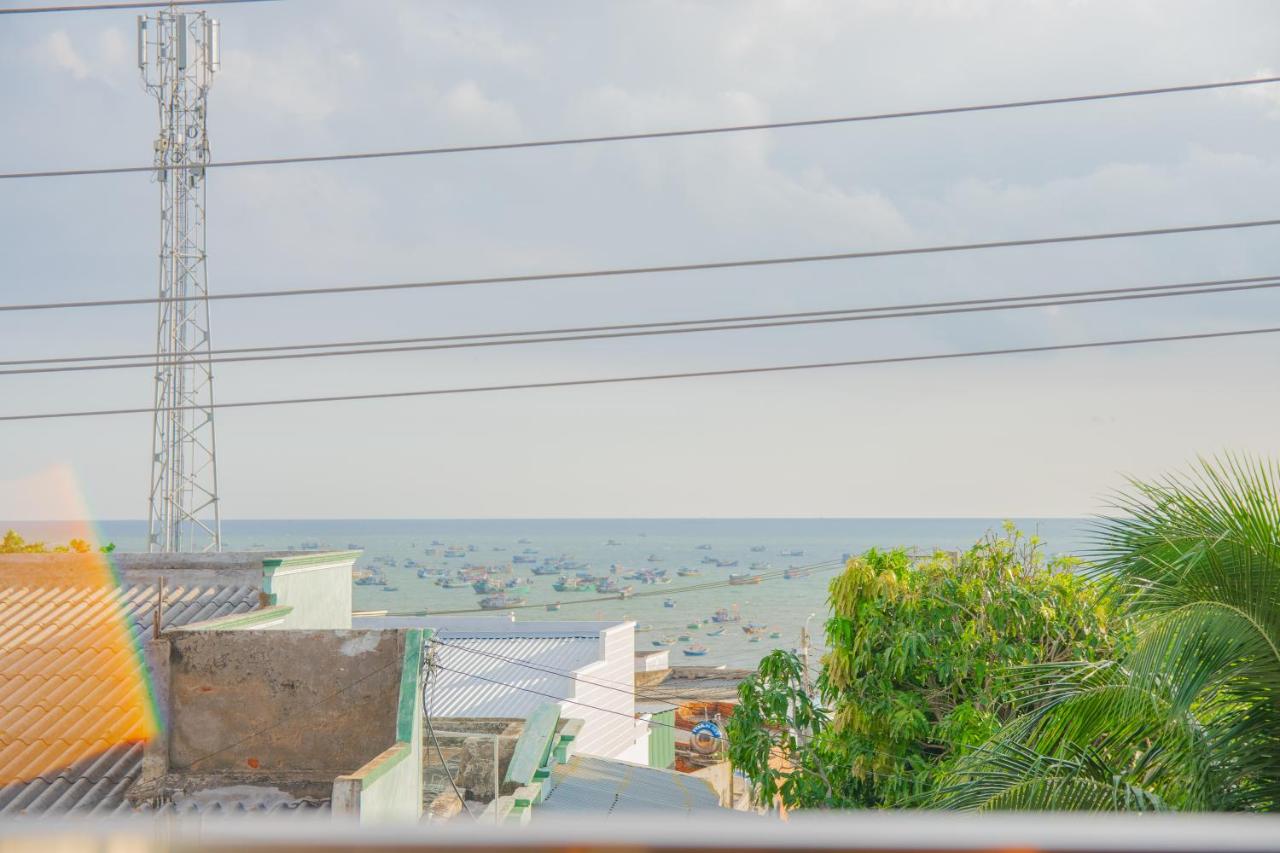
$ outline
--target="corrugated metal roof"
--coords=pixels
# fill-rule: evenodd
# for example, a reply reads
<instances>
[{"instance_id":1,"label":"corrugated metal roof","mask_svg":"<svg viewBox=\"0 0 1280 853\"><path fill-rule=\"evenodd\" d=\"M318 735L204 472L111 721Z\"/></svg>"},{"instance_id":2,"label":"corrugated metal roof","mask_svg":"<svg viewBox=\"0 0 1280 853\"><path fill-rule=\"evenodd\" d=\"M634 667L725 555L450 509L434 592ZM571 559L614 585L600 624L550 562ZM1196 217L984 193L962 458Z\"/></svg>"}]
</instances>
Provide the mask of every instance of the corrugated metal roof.
<instances>
[{"instance_id":1,"label":"corrugated metal roof","mask_svg":"<svg viewBox=\"0 0 1280 853\"><path fill-rule=\"evenodd\" d=\"M545 816L593 816L629 815L659 811L667 815L692 815L714 810L721 811L718 794L706 780L676 772L590 756L576 755L566 764L555 766L545 785L549 786L543 802L535 807L535 819Z\"/></svg>"},{"instance_id":2,"label":"corrugated metal roof","mask_svg":"<svg viewBox=\"0 0 1280 853\"><path fill-rule=\"evenodd\" d=\"M426 690L426 712L435 717L496 717L524 719L537 707L551 700L540 693L566 699L575 693L571 674L599 659L599 636L505 636L443 631L437 634L442 643L435 645L437 660L442 667Z\"/></svg>"},{"instance_id":3,"label":"corrugated metal roof","mask_svg":"<svg viewBox=\"0 0 1280 853\"><path fill-rule=\"evenodd\" d=\"M65 812L109 814L124 808L123 794L140 772L142 746L149 724L139 698L139 678L133 663L136 643L150 628L159 593L155 586L138 585L121 588L87 588L27 586L0 588L0 782L0 816ZM257 609L260 591L254 587L199 586L166 588L162 626L167 628Z\"/></svg>"}]
</instances>

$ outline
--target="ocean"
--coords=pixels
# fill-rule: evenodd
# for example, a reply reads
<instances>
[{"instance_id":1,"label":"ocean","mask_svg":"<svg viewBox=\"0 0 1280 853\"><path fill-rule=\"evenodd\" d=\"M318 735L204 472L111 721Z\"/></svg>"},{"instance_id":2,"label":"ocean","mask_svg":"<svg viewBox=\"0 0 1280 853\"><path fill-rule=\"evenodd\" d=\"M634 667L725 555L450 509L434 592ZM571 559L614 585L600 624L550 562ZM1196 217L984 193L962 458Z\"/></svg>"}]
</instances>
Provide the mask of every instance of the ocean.
<instances>
[{"instance_id":1,"label":"ocean","mask_svg":"<svg viewBox=\"0 0 1280 853\"><path fill-rule=\"evenodd\" d=\"M533 577L530 564L515 564L516 575L531 578L531 591L524 597L535 606L515 611L519 620L594 620L633 619L638 623L637 649L654 648L653 642L687 633L691 639L670 646L672 663L752 667L773 648L798 648L801 628L809 615L815 653L820 652L827 586L842 555L872 548L963 549L1002 524L1000 519L729 519L229 520L222 523L225 550L359 547L364 553L357 566L374 568L375 558L397 563L379 566L394 592L379 586L354 586L354 609L437 612L478 608L480 597L470 588L445 589L415 575L417 566L457 568L464 564L503 564L527 549L538 559L564 556L589 565L591 574L606 575L615 564L623 571L641 568L665 569L672 582L661 586L619 581L635 587L636 598L575 603L598 596L595 592L557 593L552 588L556 575ZM1015 519L1020 529L1039 535L1048 554L1076 553L1085 548L1088 520L1067 518ZM775 573L792 566L824 565L801 578L773 578L756 585L682 589L727 579L730 572L745 572L752 563L766 564ZM99 537L125 551L141 550L145 544L145 521L105 521L93 525ZM0 529L13 528L30 540L63 541L84 527L54 522L0 522ZM721 608L736 608L743 622L769 626L756 643L734 623L720 636L708 636L715 624L689 629ZM426 555L432 541L472 548L463 559ZM706 656L685 656L683 650L696 643L707 647ZM738 564L735 569L701 563L706 556ZM676 577L681 566L700 570L698 576ZM548 613L543 604L560 602L560 610Z\"/></svg>"}]
</instances>

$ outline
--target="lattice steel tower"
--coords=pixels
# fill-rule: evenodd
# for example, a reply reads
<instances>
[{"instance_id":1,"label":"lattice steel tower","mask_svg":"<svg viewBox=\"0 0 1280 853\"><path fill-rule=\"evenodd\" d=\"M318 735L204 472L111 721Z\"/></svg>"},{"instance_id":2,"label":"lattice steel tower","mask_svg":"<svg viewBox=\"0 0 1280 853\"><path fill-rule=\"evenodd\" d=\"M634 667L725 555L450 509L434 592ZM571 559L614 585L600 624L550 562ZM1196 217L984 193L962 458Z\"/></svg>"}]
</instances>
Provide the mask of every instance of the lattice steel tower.
<instances>
[{"instance_id":1,"label":"lattice steel tower","mask_svg":"<svg viewBox=\"0 0 1280 853\"><path fill-rule=\"evenodd\" d=\"M217 487L210 334L206 273L205 166L210 161L206 129L207 97L212 77L219 68L219 24L201 11L179 13L174 6L138 20L138 63L146 90L157 99L161 129L155 144L155 180L160 187L160 262L153 428L153 451L150 489L149 552L216 551L221 549L220 518Z\"/></svg>"}]
</instances>

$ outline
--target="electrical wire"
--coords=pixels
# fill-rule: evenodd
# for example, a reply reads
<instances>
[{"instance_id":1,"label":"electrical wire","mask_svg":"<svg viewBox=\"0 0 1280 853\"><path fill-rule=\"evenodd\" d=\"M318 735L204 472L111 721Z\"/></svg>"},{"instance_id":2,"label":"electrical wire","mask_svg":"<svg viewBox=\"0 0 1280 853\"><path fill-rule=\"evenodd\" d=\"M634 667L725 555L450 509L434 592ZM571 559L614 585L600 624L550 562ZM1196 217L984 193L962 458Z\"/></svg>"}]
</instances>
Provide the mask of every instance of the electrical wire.
<instances>
[{"instance_id":1,"label":"electrical wire","mask_svg":"<svg viewBox=\"0 0 1280 853\"><path fill-rule=\"evenodd\" d=\"M49 13L118 10L191 6L196 5L203 6L271 2L276 0L151 0L147 2L113 2L77 5L68 5L13 7L0 9L0 15L36 14Z\"/></svg>"},{"instance_id":2,"label":"electrical wire","mask_svg":"<svg viewBox=\"0 0 1280 853\"><path fill-rule=\"evenodd\" d=\"M632 713L606 708L540 691L498 680L493 679L463 670L454 669L437 663L437 669L480 680L496 685L505 687L544 697L559 702L564 702L606 713L622 716L635 722L636 718ZM679 729L675 725L656 720L649 720L648 724L662 726L673 729Z\"/></svg>"},{"instance_id":3,"label":"electrical wire","mask_svg":"<svg viewBox=\"0 0 1280 853\"><path fill-rule=\"evenodd\" d=\"M436 752L440 760L442 769L461 805L473 821L478 821L478 817L473 813L457 785L444 757L431 720L432 714L429 709L424 708L423 716ZM438 666L433 654L428 663L429 690L431 691L431 704L434 705L435 686L438 681L434 674ZM498 792L496 790L493 796L497 797Z\"/></svg>"},{"instance_id":4,"label":"electrical wire","mask_svg":"<svg viewBox=\"0 0 1280 853\"><path fill-rule=\"evenodd\" d=\"M666 705L672 708L678 708L682 706L668 700L644 695L633 689L617 686L619 682L611 684L594 681L567 671L544 667L526 659L516 658L461 645L433 639L433 642L442 647L502 661L527 669L565 678L580 684L610 690L630 696L634 698Z\"/></svg>"},{"instance_id":5,"label":"electrical wire","mask_svg":"<svg viewBox=\"0 0 1280 853\"><path fill-rule=\"evenodd\" d=\"M503 143L405 149L365 152L216 161L204 164L204 168L228 168L383 159L569 146L737 133L858 123L981 112L1233 88L1268 84L1280 81L1280 75L1240 80L1127 90L1091 94L903 111L775 122L767 122L688 129L598 135ZM149 165L142 166L80 168L0 173L0 179L45 178L151 172L190 167L186 165Z\"/></svg>"},{"instance_id":6,"label":"electrical wire","mask_svg":"<svg viewBox=\"0 0 1280 853\"><path fill-rule=\"evenodd\" d=\"M190 354L189 360L175 360L170 352L159 360L153 355L88 356L78 360L68 357L4 362L0 364L63 363L71 361L96 362L86 364L0 369L0 376L179 366L195 359L204 364L251 362L537 344L771 328L1050 307L1248 291L1280 287L1280 276L1207 282L1077 292L1079 298L1053 299L1051 295L1016 296L876 308L860 308L727 318L582 327L560 331L585 334L560 334L552 330L331 343L250 347ZM261 353L265 351L275 354L225 355L219 353ZM124 363L99 363L112 358ZM148 357L152 361L123 361ZM1118 294L1107 296L1093 296L1087 294ZM304 350L284 353L280 350Z\"/></svg>"},{"instance_id":7,"label":"electrical wire","mask_svg":"<svg viewBox=\"0 0 1280 853\"><path fill-rule=\"evenodd\" d=\"M0 305L0 312L162 304L192 301L215 301L361 293L444 287L525 283L741 268L764 267L808 263L948 253L1042 245L1047 245L1258 228L1280 225L1280 218L1220 223L994 241L821 254L733 260L546 273L431 280L427 281L268 290L165 297L146 297Z\"/></svg>"},{"instance_id":8,"label":"electrical wire","mask_svg":"<svg viewBox=\"0 0 1280 853\"><path fill-rule=\"evenodd\" d=\"M835 361L596 378L387 392L379 392L213 403L209 405L156 406L0 415L0 422L125 415L200 410L252 408L288 405L392 399L601 385L803 371L846 367L912 363L1058 351L1068 351L1273 334L1280 331L1280 327L1259 328L1046 345Z\"/></svg>"}]
</instances>

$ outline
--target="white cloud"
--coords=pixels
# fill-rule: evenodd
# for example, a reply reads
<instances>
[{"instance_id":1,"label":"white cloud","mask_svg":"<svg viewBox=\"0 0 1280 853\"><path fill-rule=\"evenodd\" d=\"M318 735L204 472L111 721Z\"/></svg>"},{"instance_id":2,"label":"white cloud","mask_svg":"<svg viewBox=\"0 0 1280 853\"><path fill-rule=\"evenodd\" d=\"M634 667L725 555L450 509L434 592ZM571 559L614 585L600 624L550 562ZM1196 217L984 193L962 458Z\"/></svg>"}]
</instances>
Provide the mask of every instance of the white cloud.
<instances>
[{"instance_id":1,"label":"white cloud","mask_svg":"<svg viewBox=\"0 0 1280 853\"><path fill-rule=\"evenodd\" d=\"M81 80L90 76L91 69L89 64L73 45L70 38L64 30L55 30L47 36L39 46L39 54L47 62Z\"/></svg>"},{"instance_id":2,"label":"white cloud","mask_svg":"<svg viewBox=\"0 0 1280 853\"><path fill-rule=\"evenodd\" d=\"M440 103L449 122L462 128L475 130L491 134L496 138L516 138L521 131L522 125L514 107L508 103L488 97L474 80L466 80L457 84L440 98Z\"/></svg>"}]
</instances>

